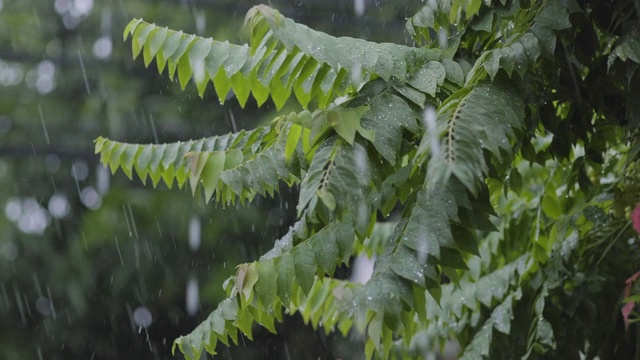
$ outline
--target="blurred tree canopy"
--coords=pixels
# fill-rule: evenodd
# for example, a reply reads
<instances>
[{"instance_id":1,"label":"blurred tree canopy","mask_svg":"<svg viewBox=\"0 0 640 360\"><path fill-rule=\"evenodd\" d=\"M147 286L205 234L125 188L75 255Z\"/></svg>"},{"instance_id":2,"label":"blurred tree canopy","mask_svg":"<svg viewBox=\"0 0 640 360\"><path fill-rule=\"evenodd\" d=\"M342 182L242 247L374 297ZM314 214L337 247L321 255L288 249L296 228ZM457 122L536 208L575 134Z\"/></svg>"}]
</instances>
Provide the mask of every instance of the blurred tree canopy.
<instances>
[{"instance_id":1,"label":"blurred tree canopy","mask_svg":"<svg viewBox=\"0 0 640 360\"><path fill-rule=\"evenodd\" d=\"M251 100L243 112L233 100L223 105L210 93L202 101L193 87L181 92L178 83L169 83L154 70L132 61L129 49L121 40L122 29L132 17L141 17L197 34L210 34L239 43L249 35L238 31L248 10L256 1L120 1L58 0L54 1L0 1L0 99L0 235L0 356L4 359L121 359L168 359L172 340L196 326L225 295L220 283L235 272L235 264L250 261L269 248L295 218L292 194L285 191L277 200L260 198L247 209L221 208L194 201L188 191L170 190L163 186L151 193L119 174L111 176L93 153L93 139L102 134L123 141L158 143L207 136L255 126L270 118L271 104L259 110ZM315 1L271 1L284 13L324 31L405 43L410 40L402 31L404 19L418 8L419 2L380 2L358 17L352 3ZM259 334L256 342L233 348L224 354L227 358L304 358L331 357L333 346L323 335L301 331L301 320L292 319L278 337ZM363 344L337 340L343 354Z\"/></svg>"}]
</instances>

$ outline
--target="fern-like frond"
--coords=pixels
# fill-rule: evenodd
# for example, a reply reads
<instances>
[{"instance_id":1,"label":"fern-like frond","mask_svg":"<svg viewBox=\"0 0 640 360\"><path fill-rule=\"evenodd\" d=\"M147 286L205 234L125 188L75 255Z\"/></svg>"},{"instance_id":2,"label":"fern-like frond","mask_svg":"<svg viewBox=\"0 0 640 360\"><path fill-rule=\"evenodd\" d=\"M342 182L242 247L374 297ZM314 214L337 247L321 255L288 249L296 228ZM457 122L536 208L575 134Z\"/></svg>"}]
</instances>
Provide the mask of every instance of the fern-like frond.
<instances>
[{"instance_id":1,"label":"fern-like frond","mask_svg":"<svg viewBox=\"0 0 640 360\"><path fill-rule=\"evenodd\" d=\"M438 61L440 57L440 51L435 49L417 48L389 43L376 43L349 37L334 37L324 33L315 31L304 25L298 24L265 5L258 5L250 10L245 19L251 24L254 38L261 38L271 31L278 40L289 50L298 49L315 60L319 65L326 64L337 71L344 69L351 73L355 69L361 71L363 75L370 74L381 77L388 82L393 77L403 82L423 65L430 61Z\"/></svg>"},{"instance_id":2,"label":"fern-like frond","mask_svg":"<svg viewBox=\"0 0 640 360\"><path fill-rule=\"evenodd\" d=\"M188 180L193 193L201 186L207 201L215 195L218 201L225 204L235 202L237 197L242 201L251 199L257 194L273 196L278 189L280 180L290 185L300 182L300 171L306 167L303 156L293 157L299 139L295 137L294 148L287 159L287 143L291 144L289 137L291 128L296 125L287 119L299 116L293 112L291 115L276 118L270 127L261 127L256 129L196 140L166 144L132 144L119 142L100 137L95 142L95 152L100 154L102 163L114 173L120 168L131 179L134 171L144 183L149 176L155 187L162 179L170 189L175 181L181 189Z\"/></svg>"},{"instance_id":3,"label":"fern-like frond","mask_svg":"<svg viewBox=\"0 0 640 360\"><path fill-rule=\"evenodd\" d=\"M283 181L290 186L299 182L299 176L292 174L285 158L285 143L282 139L278 139L259 152L243 160L241 151L209 152L202 152L187 154L192 170L189 176L192 189L196 188L198 184L202 184L205 192L205 197L209 200L215 193L216 201L223 203L233 203L235 198L251 200L257 194L265 196L273 196L279 187L279 182Z\"/></svg>"},{"instance_id":4,"label":"fern-like frond","mask_svg":"<svg viewBox=\"0 0 640 360\"><path fill-rule=\"evenodd\" d=\"M267 6L261 5L253 8L247 15L246 22L250 25L252 34L250 45L237 45L175 31L134 18L125 29L124 38L131 36L134 59L142 53L146 67L155 59L159 73L166 68L172 80L176 73L183 89L192 78L202 97L209 82L213 83L219 99L224 102L230 90L243 107L251 93L260 106L270 95L279 110L293 93L301 105L305 108L313 98L319 107L324 108L336 97L348 94L370 79L380 77L387 81L394 79L402 84L406 81L421 90L433 96L445 78L458 84L462 84L462 71L458 64L450 60L441 62L440 51L436 49L418 48L388 43L375 43L347 37L337 38L296 23Z\"/></svg>"},{"instance_id":5,"label":"fern-like frond","mask_svg":"<svg viewBox=\"0 0 640 360\"><path fill-rule=\"evenodd\" d=\"M236 345L238 329L251 340L253 323L258 323L275 333L274 320L281 320L283 307L292 311L307 306L308 310L301 310L303 316L308 316L312 311L317 326L325 298L315 299L313 305L306 305L305 298L314 298L319 285L326 296L337 283L323 282L324 274L332 275L337 265L348 261L353 249L355 238L350 216L346 214L340 222L334 222L308 237L294 246L290 242L277 244L272 253L253 263L240 265L232 286L229 298L220 303L217 309L189 335L178 338L174 343L173 350L177 347L189 359L199 359L203 349L215 355L215 348L218 341L229 344L229 337ZM292 239L300 228L294 227L286 239ZM328 314L324 314L329 330L333 327ZM333 324L348 320L333 317ZM285 247L287 251L277 251L278 247Z\"/></svg>"},{"instance_id":6,"label":"fern-like frond","mask_svg":"<svg viewBox=\"0 0 640 360\"><path fill-rule=\"evenodd\" d=\"M234 133L194 140L164 144L134 144L115 141L100 137L95 140L95 153L100 155L102 163L110 168L111 172L115 173L119 168L131 179L134 171L145 184L147 177L151 177L154 187L162 179L170 189L175 181L181 189L188 177L188 165L184 160L186 154L201 152L217 152L231 150L243 150L248 154L257 151L267 137L271 134L271 129L267 127L261 127L248 131L244 130Z\"/></svg>"},{"instance_id":7,"label":"fern-like frond","mask_svg":"<svg viewBox=\"0 0 640 360\"><path fill-rule=\"evenodd\" d=\"M454 94L438 109L435 120L436 124L431 131L426 131L418 152L418 158L430 151L431 157L428 163L427 175L432 183L445 184L451 176L456 177L473 195L477 195L482 182L488 174L489 169L484 152L489 152L499 163L512 156L512 143L515 139L515 134L524 127L524 104L516 89L496 81L495 83L482 83L471 89L465 88Z\"/></svg>"},{"instance_id":8,"label":"fern-like frond","mask_svg":"<svg viewBox=\"0 0 640 360\"><path fill-rule=\"evenodd\" d=\"M319 219L324 223L328 223L349 209L354 217L354 224L358 232L362 237L366 236L373 218L372 210L367 198L371 179L371 171L367 152L365 148L357 142L350 145L341 139L334 137L324 141L315 153L308 170L300 186L300 196L298 204L298 212L300 216L305 210L309 219Z\"/></svg>"}]
</instances>

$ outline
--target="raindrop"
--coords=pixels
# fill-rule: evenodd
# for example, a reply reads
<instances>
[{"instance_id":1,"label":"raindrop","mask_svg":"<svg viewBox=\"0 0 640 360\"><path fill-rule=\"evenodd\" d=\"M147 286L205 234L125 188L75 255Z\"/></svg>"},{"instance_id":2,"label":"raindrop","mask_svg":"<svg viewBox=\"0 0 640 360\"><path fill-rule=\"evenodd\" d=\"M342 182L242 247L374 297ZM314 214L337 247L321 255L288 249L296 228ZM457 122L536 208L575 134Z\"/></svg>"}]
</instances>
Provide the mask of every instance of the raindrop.
<instances>
[{"instance_id":1,"label":"raindrop","mask_svg":"<svg viewBox=\"0 0 640 360\"><path fill-rule=\"evenodd\" d=\"M70 9L72 5L72 1L70 0L56 0L54 4L54 7L57 13L61 15L66 14Z\"/></svg>"},{"instance_id":2,"label":"raindrop","mask_svg":"<svg viewBox=\"0 0 640 360\"><path fill-rule=\"evenodd\" d=\"M135 324L139 327L143 327L146 328L150 326L152 324L153 320L152 315L148 308L147 308L143 306L139 306L134 310L133 315L133 320Z\"/></svg>"},{"instance_id":3,"label":"raindrop","mask_svg":"<svg viewBox=\"0 0 640 360\"><path fill-rule=\"evenodd\" d=\"M55 193L49 200L48 204L48 208L49 212L53 218L60 219L65 217L69 214L70 210L70 205L65 195L59 193Z\"/></svg>"},{"instance_id":4,"label":"raindrop","mask_svg":"<svg viewBox=\"0 0 640 360\"><path fill-rule=\"evenodd\" d=\"M350 277L350 281L352 282L364 284L370 279L372 274L375 261L375 257L371 258L363 254L356 257L352 268L352 272Z\"/></svg>"},{"instance_id":5,"label":"raindrop","mask_svg":"<svg viewBox=\"0 0 640 360\"><path fill-rule=\"evenodd\" d=\"M69 14L65 14L63 17L63 23L65 27L65 28L70 30L74 29L79 25L80 21L80 19Z\"/></svg>"},{"instance_id":6,"label":"raindrop","mask_svg":"<svg viewBox=\"0 0 640 360\"><path fill-rule=\"evenodd\" d=\"M22 81L24 72L21 66L17 64L13 64L0 61L0 85L9 86L19 85Z\"/></svg>"},{"instance_id":7,"label":"raindrop","mask_svg":"<svg viewBox=\"0 0 640 360\"><path fill-rule=\"evenodd\" d=\"M19 219L17 219L17 226L23 233L32 234L42 234L49 224L51 220L47 211L33 198L29 198L22 201Z\"/></svg>"},{"instance_id":8,"label":"raindrop","mask_svg":"<svg viewBox=\"0 0 640 360\"><path fill-rule=\"evenodd\" d=\"M104 60L109 58L112 52L112 48L113 46L111 38L108 36L104 36L97 39L94 44L92 50L94 55L97 59Z\"/></svg>"},{"instance_id":9,"label":"raindrop","mask_svg":"<svg viewBox=\"0 0 640 360\"><path fill-rule=\"evenodd\" d=\"M351 77L352 81L354 84L358 84L361 80L362 76L362 65L358 63L356 63L352 66L351 71Z\"/></svg>"},{"instance_id":10,"label":"raindrop","mask_svg":"<svg viewBox=\"0 0 640 360\"><path fill-rule=\"evenodd\" d=\"M42 315L47 316L51 315L51 311L52 307L51 302L46 297L42 296L40 296L36 301L35 306L36 304L36 310Z\"/></svg>"},{"instance_id":11,"label":"raindrop","mask_svg":"<svg viewBox=\"0 0 640 360\"><path fill-rule=\"evenodd\" d=\"M79 161L72 164L71 174L76 181L84 181L88 176L89 172L87 164L83 161Z\"/></svg>"},{"instance_id":12,"label":"raindrop","mask_svg":"<svg viewBox=\"0 0 640 360\"><path fill-rule=\"evenodd\" d=\"M435 108L432 106L427 106L424 111L423 116L423 120L425 125L426 125L429 138L429 142L431 146L431 151L434 157L440 156L440 144L437 137L436 124L437 117Z\"/></svg>"},{"instance_id":13,"label":"raindrop","mask_svg":"<svg viewBox=\"0 0 640 360\"><path fill-rule=\"evenodd\" d=\"M420 263L424 265L426 263L427 259L427 252L418 252L417 254L417 258L419 262ZM421 244L420 247L426 247L426 245Z\"/></svg>"},{"instance_id":14,"label":"raindrop","mask_svg":"<svg viewBox=\"0 0 640 360\"><path fill-rule=\"evenodd\" d=\"M97 182L97 190L100 194L104 195L105 194L109 191L110 185L110 180L111 176L107 168L103 166L99 165L98 164L96 172Z\"/></svg>"},{"instance_id":15,"label":"raindrop","mask_svg":"<svg viewBox=\"0 0 640 360\"><path fill-rule=\"evenodd\" d=\"M22 211L22 206L21 201L17 198L10 198L7 202L5 206L5 215L9 220L14 222L18 220L20 218Z\"/></svg>"},{"instance_id":16,"label":"raindrop","mask_svg":"<svg viewBox=\"0 0 640 360\"><path fill-rule=\"evenodd\" d=\"M192 251L196 251L199 247L201 242L201 221L197 216L193 216L190 221L189 225L188 240L189 246Z\"/></svg>"},{"instance_id":17,"label":"raindrop","mask_svg":"<svg viewBox=\"0 0 640 360\"><path fill-rule=\"evenodd\" d=\"M43 129L44 134L47 145L50 145L50 140L45 122L44 123L44 118L41 106L38 103L38 109L40 117L41 122Z\"/></svg>"},{"instance_id":18,"label":"raindrop","mask_svg":"<svg viewBox=\"0 0 640 360\"><path fill-rule=\"evenodd\" d=\"M193 62L192 66L193 72L193 79L196 84L202 83L203 81L208 80L206 71L205 70L205 65L203 60L198 59L198 60Z\"/></svg>"},{"instance_id":19,"label":"raindrop","mask_svg":"<svg viewBox=\"0 0 640 360\"><path fill-rule=\"evenodd\" d=\"M122 266L124 267L124 264L122 254L120 249L118 240L116 236L114 236L115 241L116 245L116 246L120 260Z\"/></svg>"},{"instance_id":20,"label":"raindrop","mask_svg":"<svg viewBox=\"0 0 640 360\"><path fill-rule=\"evenodd\" d=\"M91 91L86 73L86 72L82 55L80 51L80 49L78 49L78 52L77 52L80 64L83 77L85 85L86 90L88 94L91 94Z\"/></svg>"},{"instance_id":21,"label":"raindrop","mask_svg":"<svg viewBox=\"0 0 640 360\"><path fill-rule=\"evenodd\" d=\"M191 316L195 315L198 309L199 305L199 291L198 282L196 278L192 277L189 281L187 285L186 292L186 309L187 313Z\"/></svg>"},{"instance_id":22,"label":"raindrop","mask_svg":"<svg viewBox=\"0 0 640 360\"><path fill-rule=\"evenodd\" d=\"M55 307L53 303L51 292L49 286L45 287L47 288L48 299L50 307L50 310L54 320L56 319L56 314Z\"/></svg>"},{"instance_id":23,"label":"raindrop","mask_svg":"<svg viewBox=\"0 0 640 360\"><path fill-rule=\"evenodd\" d=\"M87 187L81 190L80 196L81 202L88 208L92 210L98 209L101 205L101 197L97 191L92 187Z\"/></svg>"},{"instance_id":24,"label":"raindrop","mask_svg":"<svg viewBox=\"0 0 640 360\"><path fill-rule=\"evenodd\" d=\"M237 126L235 121L235 117L231 109L229 109L229 119L231 123L233 132L237 132L238 131Z\"/></svg>"},{"instance_id":25,"label":"raindrop","mask_svg":"<svg viewBox=\"0 0 640 360\"><path fill-rule=\"evenodd\" d=\"M194 15L194 16L197 33L200 34L204 33L206 25L206 17L204 12L200 12Z\"/></svg>"},{"instance_id":26,"label":"raindrop","mask_svg":"<svg viewBox=\"0 0 640 360\"><path fill-rule=\"evenodd\" d=\"M86 15L88 15L92 9L94 4L94 0L74 0L73 2L73 6L69 9L69 13L73 16L76 17L80 17Z\"/></svg>"},{"instance_id":27,"label":"raindrop","mask_svg":"<svg viewBox=\"0 0 640 360\"><path fill-rule=\"evenodd\" d=\"M49 60L44 60L38 64L37 69L37 79L35 85L38 92L43 95L48 93L52 91L55 87L55 78L56 68L53 62Z\"/></svg>"},{"instance_id":28,"label":"raindrop","mask_svg":"<svg viewBox=\"0 0 640 360\"><path fill-rule=\"evenodd\" d=\"M356 167L360 173L365 174L369 172L368 169L368 162L367 158L366 151L363 147L355 147L353 148L354 154L354 160Z\"/></svg>"},{"instance_id":29,"label":"raindrop","mask_svg":"<svg viewBox=\"0 0 640 360\"><path fill-rule=\"evenodd\" d=\"M448 39L447 32L442 27L438 33L438 43L440 48L442 49L446 49L448 46Z\"/></svg>"},{"instance_id":30,"label":"raindrop","mask_svg":"<svg viewBox=\"0 0 640 360\"><path fill-rule=\"evenodd\" d=\"M357 17L359 17L363 15L365 11L365 0L354 0L354 11Z\"/></svg>"}]
</instances>

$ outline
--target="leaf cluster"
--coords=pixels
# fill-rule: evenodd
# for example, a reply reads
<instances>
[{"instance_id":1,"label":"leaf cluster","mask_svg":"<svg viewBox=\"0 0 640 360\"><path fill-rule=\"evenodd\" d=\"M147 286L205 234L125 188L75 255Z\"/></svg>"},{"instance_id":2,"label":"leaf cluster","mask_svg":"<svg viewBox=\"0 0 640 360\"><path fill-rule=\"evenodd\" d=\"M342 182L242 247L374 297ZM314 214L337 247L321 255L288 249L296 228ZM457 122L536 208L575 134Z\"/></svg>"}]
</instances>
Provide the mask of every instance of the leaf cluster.
<instances>
[{"instance_id":1,"label":"leaf cluster","mask_svg":"<svg viewBox=\"0 0 640 360\"><path fill-rule=\"evenodd\" d=\"M299 186L298 221L260 260L238 266L237 274L225 285L229 296L192 334L177 339L174 347L195 360L204 351L215 353L217 341L237 343L238 330L251 339L254 322L272 331L284 312L300 312L305 321L328 332L337 329L346 335L352 328L366 335L366 356L407 358L455 337L467 359L560 356L627 354L626 349L588 329L564 329L562 323L578 311L588 311L589 306L611 306L612 297L601 294L620 269L608 252L625 247L616 241L627 231L623 220L628 202L609 220L604 209L622 204L605 198L638 192L624 185L638 182L637 175L622 175L639 156L637 101L621 104L638 90L637 16L623 12L633 7L632 1L616 1L608 15L595 14L602 4L566 0L530 1L430 0L407 24L407 29L423 47L414 47L334 37L298 24L263 4L250 10L245 21L251 31L251 44L239 46L173 31L134 19L124 32L131 36L134 57L142 53L146 65L155 59L161 73L166 65L170 78L176 73L183 89L191 78L202 95L210 80L222 102L231 89L242 106L251 93L260 106L270 97L279 109L293 93L304 110L277 117L268 127L182 143L155 145L126 144L99 138L95 144L104 164L151 181L183 186L188 180L194 193L201 185L207 198L226 203L274 194L280 183ZM376 257L375 270L366 285L334 279L335 268L362 253ZM580 300L584 292L602 295L593 300ZM638 247L631 244L626 256L638 257ZM617 153L627 154L624 162L616 158Z\"/></svg>"}]
</instances>

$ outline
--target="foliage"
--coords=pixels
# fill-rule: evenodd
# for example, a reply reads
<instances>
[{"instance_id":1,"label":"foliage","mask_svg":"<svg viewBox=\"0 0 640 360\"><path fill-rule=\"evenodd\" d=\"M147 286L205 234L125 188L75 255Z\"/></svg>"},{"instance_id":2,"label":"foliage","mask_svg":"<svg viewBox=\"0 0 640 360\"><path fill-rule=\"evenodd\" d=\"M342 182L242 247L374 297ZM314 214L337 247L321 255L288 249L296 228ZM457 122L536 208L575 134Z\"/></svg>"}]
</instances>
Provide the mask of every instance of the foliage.
<instances>
[{"instance_id":1,"label":"foliage","mask_svg":"<svg viewBox=\"0 0 640 360\"><path fill-rule=\"evenodd\" d=\"M254 127L271 114L269 110L249 106L242 112L236 101L202 103L194 86L182 92L179 86L169 86L157 72L145 71L143 62L132 61L129 48L117 45L123 29L135 14L144 14L189 32L207 31L238 42L246 5L230 0L193 4L135 0L115 5L111 2L46 2L30 0L4 3L0 12L1 46L0 75L0 274L0 359L163 359L169 356L173 339L192 330L226 294L219 285L235 271L232 265L252 260L284 233L296 211L280 207L295 196L287 192L277 199L263 199L236 209L225 209L192 200L189 191L145 191L139 181L131 182L122 174L110 175L93 153L93 140L98 134L125 141L164 142L232 131L231 114L239 128ZM255 342L227 349L232 358L249 358L257 354L274 357L285 353L284 340L291 358L301 358L301 354L323 354L335 340L330 338L324 343L313 341L314 331L295 316L279 326L288 330L272 336L267 330L254 331ZM188 243L191 222L200 220L203 240L196 251ZM146 308L152 315L152 322L146 330L136 325L135 311ZM330 28L329 19L309 20L314 27ZM311 0L298 10L317 7L318 1ZM379 16L371 11L366 23L378 21ZM352 25L343 23L339 31L353 31ZM211 125L211 118L224 119L228 120ZM336 7L322 7L332 12Z\"/></svg>"},{"instance_id":2,"label":"foliage","mask_svg":"<svg viewBox=\"0 0 640 360\"><path fill-rule=\"evenodd\" d=\"M129 177L134 169L140 177L182 186L188 178L193 191L203 189L207 201L213 197L224 204L253 199L257 195L275 195L281 179L289 186L299 185L298 222L256 262L241 265L225 285L228 297L192 334L178 338L174 344L187 358L197 359L204 350L215 355L217 342L238 342L238 330L251 339L254 322L272 331L284 312L299 312L312 326L347 333L353 328L366 335L365 355L398 358L418 356L454 338L462 347L462 358L631 358L636 351L619 320L624 279L637 271L640 250L630 229L630 207L638 200L639 111L634 96L638 90L637 14L633 2L542 1L431 1L407 22L407 28L421 47L375 43L349 38L335 38L300 25L263 5L252 8L245 21L251 31L250 45L238 46L176 32L136 19L125 30L125 38L131 36L134 56L142 53L147 66L154 58L161 73L166 65L170 78L176 72L183 88L191 78L202 95L210 80L222 102L231 88L242 105L251 93L259 105L269 97L280 108L293 93L305 110L276 117L268 127L204 140L164 145L123 144L99 137L95 149L114 172L121 167ZM374 273L365 285L334 278L336 268L361 252L377 255ZM390 219L397 219L393 232L383 230Z\"/></svg>"}]
</instances>

